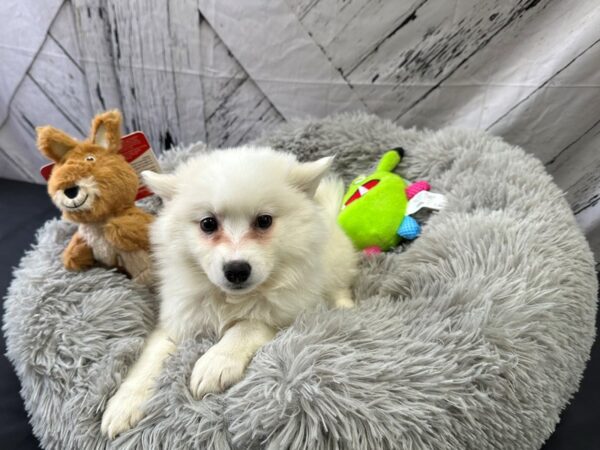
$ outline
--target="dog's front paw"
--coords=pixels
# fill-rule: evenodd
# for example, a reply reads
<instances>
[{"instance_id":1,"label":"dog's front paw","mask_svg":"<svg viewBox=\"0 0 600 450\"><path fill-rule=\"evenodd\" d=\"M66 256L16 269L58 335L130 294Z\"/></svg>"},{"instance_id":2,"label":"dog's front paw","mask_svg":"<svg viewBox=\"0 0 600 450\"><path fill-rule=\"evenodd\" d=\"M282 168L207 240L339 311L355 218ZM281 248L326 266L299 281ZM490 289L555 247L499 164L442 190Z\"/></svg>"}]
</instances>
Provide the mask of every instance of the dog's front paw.
<instances>
[{"instance_id":1,"label":"dog's front paw","mask_svg":"<svg viewBox=\"0 0 600 450\"><path fill-rule=\"evenodd\" d=\"M241 380L248 362L247 358L220 351L216 348L212 347L201 357L197 361L192 372L190 384L190 389L194 398L199 399L208 393L219 393Z\"/></svg>"},{"instance_id":2,"label":"dog's front paw","mask_svg":"<svg viewBox=\"0 0 600 450\"><path fill-rule=\"evenodd\" d=\"M114 396L108 402L102 418L101 431L111 439L135 426L140 421L143 416L142 406L147 399L146 390L133 388L122 385Z\"/></svg>"}]
</instances>

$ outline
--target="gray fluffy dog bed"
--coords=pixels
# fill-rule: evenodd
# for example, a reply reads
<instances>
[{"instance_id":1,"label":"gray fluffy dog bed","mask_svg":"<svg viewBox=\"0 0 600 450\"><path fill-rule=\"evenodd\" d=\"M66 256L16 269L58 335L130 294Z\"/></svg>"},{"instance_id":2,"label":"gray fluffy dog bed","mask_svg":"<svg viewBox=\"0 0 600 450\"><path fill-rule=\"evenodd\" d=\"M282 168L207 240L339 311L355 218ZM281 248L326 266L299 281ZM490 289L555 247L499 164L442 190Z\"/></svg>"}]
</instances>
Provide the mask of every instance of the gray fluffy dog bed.
<instances>
[{"instance_id":1,"label":"gray fluffy dog bed","mask_svg":"<svg viewBox=\"0 0 600 450\"><path fill-rule=\"evenodd\" d=\"M596 282L592 255L560 190L556 187L538 160L494 137L479 132L450 130L435 132L405 130L370 116L342 116L330 119L289 125L262 140L277 148L294 151L305 160L336 153L335 170L347 180L370 170L384 150L402 145L407 153L397 171L410 180L424 179L448 198L448 207L430 217L419 240L394 252L363 261L354 291L360 307L349 311L321 311L303 316L256 355L244 380L223 394L195 401L187 388L194 361L214 342L209 335L185 342L168 362L158 381L159 391L147 406L148 416L136 427L109 444L100 433L101 412L137 356L156 316L157 301L145 290L136 287L121 274L99 268L83 273L70 273L62 268L60 255L75 228L61 221L50 221L39 232L37 245L23 258L7 297L4 327L9 355L23 384L22 394L35 432L44 447L62 449L122 448L299 449L384 449L539 448L554 429L560 413L577 388L594 338ZM165 153L162 161L166 170L204 146L198 145ZM146 204L156 210L156 201Z\"/></svg>"}]
</instances>

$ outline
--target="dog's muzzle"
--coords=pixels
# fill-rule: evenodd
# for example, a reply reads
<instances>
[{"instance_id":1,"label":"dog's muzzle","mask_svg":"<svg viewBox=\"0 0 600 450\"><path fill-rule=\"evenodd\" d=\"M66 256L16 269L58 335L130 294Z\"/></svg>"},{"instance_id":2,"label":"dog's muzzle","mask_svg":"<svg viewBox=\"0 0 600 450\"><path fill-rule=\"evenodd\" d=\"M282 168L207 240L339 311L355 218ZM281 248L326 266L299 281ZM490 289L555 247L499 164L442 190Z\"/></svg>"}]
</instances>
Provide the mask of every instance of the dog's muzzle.
<instances>
[{"instance_id":1,"label":"dog's muzzle","mask_svg":"<svg viewBox=\"0 0 600 450\"><path fill-rule=\"evenodd\" d=\"M249 263L245 261L232 261L224 264L223 269L225 277L229 283L233 285L234 289L238 289L242 288L244 283L249 279L251 272L251 267Z\"/></svg>"},{"instance_id":2,"label":"dog's muzzle","mask_svg":"<svg viewBox=\"0 0 600 450\"><path fill-rule=\"evenodd\" d=\"M63 198L61 202L63 207L69 210L74 211L83 208L86 204L89 198L89 194L83 189L76 185L63 190Z\"/></svg>"},{"instance_id":3,"label":"dog's muzzle","mask_svg":"<svg viewBox=\"0 0 600 450\"><path fill-rule=\"evenodd\" d=\"M63 190L64 195L68 198L71 199L76 199L79 192L79 187L75 185L75 186L68 188Z\"/></svg>"},{"instance_id":4,"label":"dog's muzzle","mask_svg":"<svg viewBox=\"0 0 600 450\"><path fill-rule=\"evenodd\" d=\"M97 193L97 185L91 177L79 180L74 184L57 191L54 195L53 198L54 203L62 210L72 212L90 209Z\"/></svg>"}]
</instances>

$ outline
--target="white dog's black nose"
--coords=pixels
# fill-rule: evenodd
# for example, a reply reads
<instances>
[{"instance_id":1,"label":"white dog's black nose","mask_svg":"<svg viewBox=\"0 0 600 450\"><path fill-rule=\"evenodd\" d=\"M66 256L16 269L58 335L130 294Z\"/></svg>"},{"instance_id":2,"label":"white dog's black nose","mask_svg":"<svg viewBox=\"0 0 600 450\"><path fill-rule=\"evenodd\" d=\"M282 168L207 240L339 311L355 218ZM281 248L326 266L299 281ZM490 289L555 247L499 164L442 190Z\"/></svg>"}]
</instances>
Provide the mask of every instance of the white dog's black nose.
<instances>
[{"instance_id":1,"label":"white dog's black nose","mask_svg":"<svg viewBox=\"0 0 600 450\"><path fill-rule=\"evenodd\" d=\"M251 268L250 264L245 261L233 261L226 263L223 267L225 277L228 281L234 284L239 284L245 282L249 277L251 272Z\"/></svg>"},{"instance_id":2,"label":"white dog's black nose","mask_svg":"<svg viewBox=\"0 0 600 450\"><path fill-rule=\"evenodd\" d=\"M78 194L79 188L78 186L75 186L68 188L63 191L66 197L67 197L70 199L74 199Z\"/></svg>"}]
</instances>

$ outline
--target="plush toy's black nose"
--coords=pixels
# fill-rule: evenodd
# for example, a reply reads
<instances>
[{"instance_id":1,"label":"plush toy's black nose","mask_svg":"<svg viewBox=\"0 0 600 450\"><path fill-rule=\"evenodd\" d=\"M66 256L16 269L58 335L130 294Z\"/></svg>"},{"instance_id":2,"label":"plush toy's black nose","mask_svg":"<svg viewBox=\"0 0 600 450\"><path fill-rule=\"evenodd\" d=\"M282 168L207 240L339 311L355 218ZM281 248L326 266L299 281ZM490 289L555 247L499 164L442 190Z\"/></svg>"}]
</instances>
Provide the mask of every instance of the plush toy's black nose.
<instances>
[{"instance_id":1,"label":"plush toy's black nose","mask_svg":"<svg viewBox=\"0 0 600 450\"><path fill-rule=\"evenodd\" d=\"M225 264L223 268L226 279L230 282L235 284L239 284L245 282L249 277L251 272L251 268L250 264L245 261L232 261Z\"/></svg>"},{"instance_id":2,"label":"plush toy's black nose","mask_svg":"<svg viewBox=\"0 0 600 450\"><path fill-rule=\"evenodd\" d=\"M74 199L78 194L79 188L78 186L75 186L68 188L63 191L65 195L66 196L70 199Z\"/></svg>"}]
</instances>

